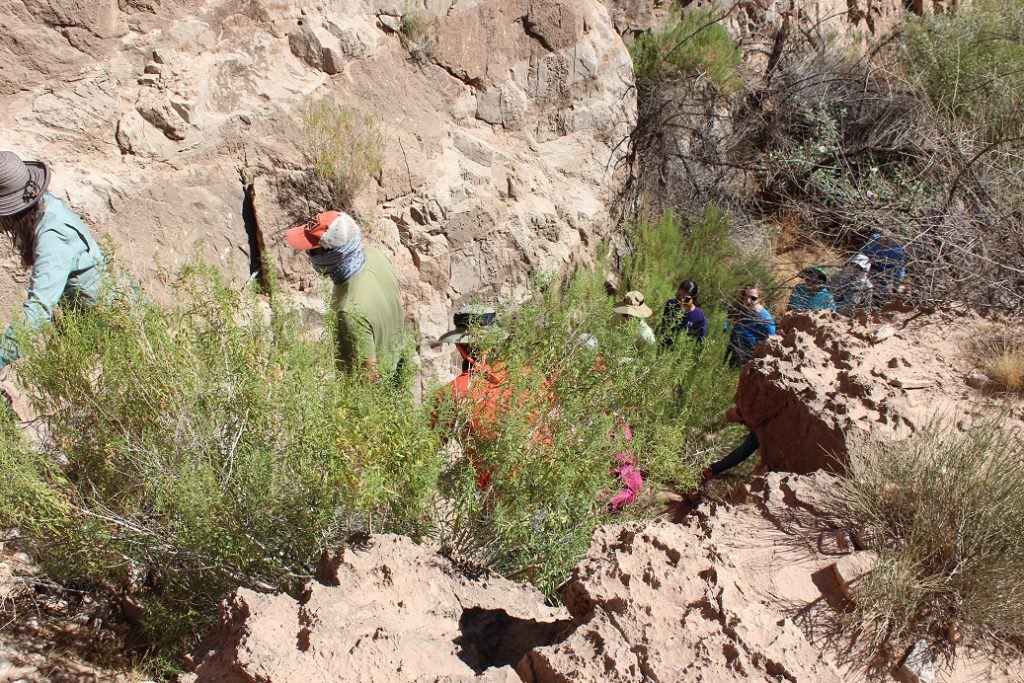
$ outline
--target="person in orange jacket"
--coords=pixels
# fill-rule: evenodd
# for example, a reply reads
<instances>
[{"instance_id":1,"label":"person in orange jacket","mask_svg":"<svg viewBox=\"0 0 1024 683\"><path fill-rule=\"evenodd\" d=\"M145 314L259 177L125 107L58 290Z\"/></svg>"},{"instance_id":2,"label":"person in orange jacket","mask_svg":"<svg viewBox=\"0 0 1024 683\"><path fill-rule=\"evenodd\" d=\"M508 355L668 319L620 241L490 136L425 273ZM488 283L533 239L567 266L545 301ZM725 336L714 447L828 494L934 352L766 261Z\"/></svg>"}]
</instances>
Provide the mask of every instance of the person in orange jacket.
<instances>
[{"instance_id":1,"label":"person in orange jacket","mask_svg":"<svg viewBox=\"0 0 1024 683\"><path fill-rule=\"evenodd\" d=\"M482 462L478 447L481 441L494 441L501 436L504 421L513 407L528 408L527 420L534 432L533 437L539 443L546 445L553 443L551 435L544 423L544 417L554 411L554 396L546 391L538 402L530 396L517 394L511 385L508 369L501 362L488 362L483 356L478 337L488 333L504 339L508 335L495 325L496 313L492 307L481 305L468 305L454 314L454 328L440 337L439 342L454 344L462 359L462 372L443 389L438 392L433 420L435 427L439 420L440 407L449 400L454 404L455 409L447 423L447 438L458 438L477 475L477 484L482 491L490 488L493 471ZM524 366L524 371L528 373L531 369Z\"/></svg>"},{"instance_id":2,"label":"person in orange jacket","mask_svg":"<svg viewBox=\"0 0 1024 683\"><path fill-rule=\"evenodd\" d=\"M496 317L496 311L489 306L468 305L453 315L454 328L440 337L439 343L453 343L462 358L462 372L437 394L436 401L439 406L447 400L452 400L456 409L447 426L452 434L457 434L461 439L464 450L476 470L478 487L484 491L489 487L492 472L484 467L472 442L479 439L494 440L500 432L501 415L506 411L512 393L507 385L508 371L503 365L485 363L475 337L482 329L492 327ZM434 411L433 423L438 423L438 410ZM498 329L498 336L506 334Z\"/></svg>"}]
</instances>

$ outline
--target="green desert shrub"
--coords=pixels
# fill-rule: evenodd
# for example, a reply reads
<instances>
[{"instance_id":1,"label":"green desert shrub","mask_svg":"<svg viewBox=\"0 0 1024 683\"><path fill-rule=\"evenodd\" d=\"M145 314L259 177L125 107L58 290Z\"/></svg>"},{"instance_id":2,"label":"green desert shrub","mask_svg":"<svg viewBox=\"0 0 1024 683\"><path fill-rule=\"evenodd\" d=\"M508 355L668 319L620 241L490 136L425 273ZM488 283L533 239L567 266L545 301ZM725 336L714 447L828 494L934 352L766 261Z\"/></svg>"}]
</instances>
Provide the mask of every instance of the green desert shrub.
<instances>
[{"instance_id":1,"label":"green desert shrub","mask_svg":"<svg viewBox=\"0 0 1024 683\"><path fill-rule=\"evenodd\" d=\"M924 432L903 443L878 443L854 453L846 486L853 520L865 531L879 557L876 568L856 585L854 622L878 644L888 643L896 647L926 635L941 636L956 628L967 642L988 644L1024 634L1024 443L1019 435L992 424L962 432L940 429Z\"/></svg>"},{"instance_id":2,"label":"green desert shrub","mask_svg":"<svg viewBox=\"0 0 1024 683\"><path fill-rule=\"evenodd\" d=\"M2 431L3 475L0 479L0 515L4 524L15 525L30 542L48 576L63 583L87 588L103 585L134 594L145 606L142 627L153 648L173 650L191 639L217 614L216 603L236 586L286 590L310 575L321 551L355 531L393 531L418 536L425 531L440 464L437 444L407 386L376 386L335 372L330 331L323 340L305 341L297 314L281 303L266 307L255 295L232 288L214 268L195 263L184 270L174 288L176 306L108 299L88 314L64 316L58 326L24 342L28 345L20 375L48 429L41 447L25 444L9 426Z\"/></svg>"},{"instance_id":3,"label":"green desert shrub","mask_svg":"<svg viewBox=\"0 0 1024 683\"><path fill-rule=\"evenodd\" d=\"M488 363L499 364L509 388L500 428L488 439L474 439L452 428L453 440L476 455L478 466L492 473L488 496L477 491L469 458L456 459L443 480L450 489L452 523L445 525L446 542L467 555L506 574L531 580L550 595L586 551L596 525L609 519L606 503L619 487L609 474L619 454L630 452L645 473L646 498L622 512L627 516L649 514L650 493L668 484L684 490L693 487L710 454L724 450L739 435L724 425L723 414L734 394L737 372L722 365L727 337L723 330L726 294L762 267L740 259L730 241L731 225L723 213L711 210L693 219L693 231L684 232L674 214L635 226L636 256L629 269L631 282L646 287L648 304L656 311L649 322L655 327L664 301L674 294L679 278L688 277L709 285L709 338L704 344L683 338L672 348L636 347L637 328L611 324L613 299L606 294L601 269L580 271L563 287L552 281L538 283L533 297L519 307L502 312L499 323L509 335L506 341L492 336L487 351ZM458 411L449 401L442 408L440 423L458 425L475 417L467 410ZM632 441L624 438L624 425L631 427Z\"/></svg>"},{"instance_id":4,"label":"green desert shrub","mask_svg":"<svg viewBox=\"0 0 1024 683\"><path fill-rule=\"evenodd\" d=\"M330 98L324 98L311 104L304 114L303 120L307 155L317 178L329 189L335 208L351 210L353 200L374 176L380 173L383 166L385 147L384 137L377 120L367 114L363 114Z\"/></svg>"},{"instance_id":5,"label":"green desert shrub","mask_svg":"<svg viewBox=\"0 0 1024 683\"><path fill-rule=\"evenodd\" d=\"M642 290L649 301L661 303L674 296L678 284L685 279L693 280L699 287L699 303L709 318L723 313L734 300L742 286L748 283L760 283L769 300L774 288L773 273L762 258L743 256L735 241L732 215L712 203L704 209L685 218L670 210L657 217L644 217L633 222L627 228L627 235L633 248L632 258L625 264L623 281L626 288Z\"/></svg>"},{"instance_id":6,"label":"green desert shrub","mask_svg":"<svg viewBox=\"0 0 1024 683\"><path fill-rule=\"evenodd\" d=\"M936 105L946 113L977 128L994 138L1009 135L1020 135L1024 128L1020 94L1024 88L1024 4L1018 0L998 1L988 0L969 4L953 12L919 18L908 23L904 44L909 58L906 71L909 77L918 82Z\"/></svg>"},{"instance_id":7,"label":"green desert shrub","mask_svg":"<svg viewBox=\"0 0 1024 683\"><path fill-rule=\"evenodd\" d=\"M657 82L673 75L703 76L724 92L733 92L743 85L740 69L742 55L739 47L716 17L712 9L683 9L674 4L665 28L638 36L631 48L635 76L638 81Z\"/></svg>"}]
</instances>

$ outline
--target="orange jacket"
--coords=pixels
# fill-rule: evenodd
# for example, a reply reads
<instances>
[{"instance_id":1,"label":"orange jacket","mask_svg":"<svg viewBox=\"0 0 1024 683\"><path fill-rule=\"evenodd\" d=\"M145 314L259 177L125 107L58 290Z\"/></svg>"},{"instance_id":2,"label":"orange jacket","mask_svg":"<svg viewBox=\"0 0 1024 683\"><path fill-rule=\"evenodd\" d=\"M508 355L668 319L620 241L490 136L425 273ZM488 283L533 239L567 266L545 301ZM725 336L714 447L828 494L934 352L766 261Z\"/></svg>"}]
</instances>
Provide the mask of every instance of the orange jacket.
<instances>
[{"instance_id":1,"label":"orange jacket","mask_svg":"<svg viewBox=\"0 0 1024 683\"><path fill-rule=\"evenodd\" d=\"M464 450L471 461L477 473L477 482L481 489L486 489L490 483L492 471L483 467L477 451L472 445L475 440L494 440L500 436L505 415L513 405L514 391L509 382L508 371L501 363L493 364L482 363L464 372L450 382L447 388L438 393L437 402L439 406L451 395L455 405L463 419L460 426L458 413L447 423L450 429L460 428ZM532 437L545 445L551 445L553 441L547 426L541 424L543 415L550 413L550 408L554 403L554 396L548 392L541 400L549 409L544 411L541 404L529 412L528 419L533 427L537 427ZM519 395L515 401L521 408L532 403L528 395ZM435 425L438 417L435 410L434 419Z\"/></svg>"}]
</instances>

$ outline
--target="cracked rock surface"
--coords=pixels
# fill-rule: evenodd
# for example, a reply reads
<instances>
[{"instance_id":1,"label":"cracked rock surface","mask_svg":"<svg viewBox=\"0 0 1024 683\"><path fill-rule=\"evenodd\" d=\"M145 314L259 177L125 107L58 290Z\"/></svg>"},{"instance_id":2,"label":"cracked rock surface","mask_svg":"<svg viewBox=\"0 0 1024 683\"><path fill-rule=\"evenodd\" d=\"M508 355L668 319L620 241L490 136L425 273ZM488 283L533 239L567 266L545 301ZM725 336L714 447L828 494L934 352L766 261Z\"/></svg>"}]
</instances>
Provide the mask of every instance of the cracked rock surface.
<instances>
[{"instance_id":1,"label":"cracked rock surface","mask_svg":"<svg viewBox=\"0 0 1024 683\"><path fill-rule=\"evenodd\" d=\"M971 352L978 341L1014 332L972 313L924 312L911 313L892 310L857 321L829 313L789 314L781 321L781 333L758 347L753 360L743 369L734 399L747 424L760 438L762 463L766 469L800 473L841 468L852 449L867 441L891 441L906 438L934 423L963 428L979 418L988 419L1002 412L975 377ZM1004 419L1024 427L1024 410L1016 405Z\"/></svg>"},{"instance_id":2,"label":"cracked rock surface","mask_svg":"<svg viewBox=\"0 0 1024 683\"><path fill-rule=\"evenodd\" d=\"M519 680L511 667L532 647L553 642L571 621L564 610L546 607L539 591L484 572L469 572L431 550L399 535L375 535L362 542L323 555L314 581L309 583L298 601L287 595L270 595L239 589L223 605L221 627L206 641L192 680L202 682L226 681L309 682L347 680L367 681L502 681Z\"/></svg>"}]
</instances>

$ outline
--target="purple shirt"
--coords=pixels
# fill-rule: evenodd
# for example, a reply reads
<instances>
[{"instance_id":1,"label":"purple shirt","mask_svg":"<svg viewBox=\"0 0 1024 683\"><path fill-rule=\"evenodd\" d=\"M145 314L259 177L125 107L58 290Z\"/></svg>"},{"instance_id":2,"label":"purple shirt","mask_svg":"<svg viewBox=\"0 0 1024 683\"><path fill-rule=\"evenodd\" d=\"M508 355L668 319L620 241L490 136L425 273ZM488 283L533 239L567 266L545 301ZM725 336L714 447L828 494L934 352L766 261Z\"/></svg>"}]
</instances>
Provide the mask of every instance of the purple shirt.
<instances>
[{"instance_id":1,"label":"purple shirt","mask_svg":"<svg viewBox=\"0 0 1024 683\"><path fill-rule=\"evenodd\" d=\"M698 307L691 311L685 311L679 299L673 298L666 303L658 333L662 338L662 345L667 347L672 345L673 338L684 331L693 338L703 340L707 332L707 319L702 310Z\"/></svg>"}]
</instances>

